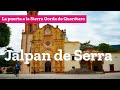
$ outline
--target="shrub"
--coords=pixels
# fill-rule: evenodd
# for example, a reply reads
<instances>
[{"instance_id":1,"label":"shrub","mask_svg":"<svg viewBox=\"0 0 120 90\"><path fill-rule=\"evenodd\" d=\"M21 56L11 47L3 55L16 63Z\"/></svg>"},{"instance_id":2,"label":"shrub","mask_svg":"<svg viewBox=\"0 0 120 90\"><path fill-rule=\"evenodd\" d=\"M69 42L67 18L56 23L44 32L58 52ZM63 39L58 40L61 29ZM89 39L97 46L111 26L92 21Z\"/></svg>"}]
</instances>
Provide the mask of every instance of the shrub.
<instances>
[{"instance_id":1,"label":"shrub","mask_svg":"<svg viewBox=\"0 0 120 90\"><path fill-rule=\"evenodd\" d=\"M12 73L13 74L14 73L14 69L12 67L8 67L10 68L7 68L6 72L8 73Z\"/></svg>"}]
</instances>

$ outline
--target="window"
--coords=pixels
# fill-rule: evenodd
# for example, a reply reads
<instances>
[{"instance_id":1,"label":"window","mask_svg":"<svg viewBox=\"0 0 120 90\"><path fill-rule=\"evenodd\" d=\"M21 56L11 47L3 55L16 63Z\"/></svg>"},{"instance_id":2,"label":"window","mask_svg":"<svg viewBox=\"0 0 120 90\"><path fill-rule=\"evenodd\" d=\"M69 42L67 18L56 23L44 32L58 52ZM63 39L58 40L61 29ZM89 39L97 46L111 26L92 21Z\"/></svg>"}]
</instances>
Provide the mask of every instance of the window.
<instances>
[{"instance_id":1,"label":"window","mask_svg":"<svg viewBox=\"0 0 120 90\"><path fill-rule=\"evenodd\" d=\"M48 41L45 43L48 47L50 44L50 42Z\"/></svg>"},{"instance_id":2,"label":"window","mask_svg":"<svg viewBox=\"0 0 120 90\"><path fill-rule=\"evenodd\" d=\"M72 66L72 69L75 69L75 66Z\"/></svg>"},{"instance_id":3,"label":"window","mask_svg":"<svg viewBox=\"0 0 120 90\"><path fill-rule=\"evenodd\" d=\"M74 60L74 57L76 56L72 56L72 60Z\"/></svg>"},{"instance_id":4,"label":"window","mask_svg":"<svg viewBox=\"0 0 120 90\"><path fill-rule=\"evenodd\" d=\"M30 46L30 54L32 52L32 48Z\"/></svg>"},{"instance_id":5,"label":"window","mask_svg":"<svg viewBox=\"0 0 120 90\"><path fill-rule=\"evenodd\" d=\"M30 32L32 32L32 24L30 24Z\"/></svg>"},{"instance_id":6,"label":"window","mask_svg":"<svg viewBox=\"0 0 120 90\"><path fill-rule=\"evenodd\" d=\"M114 64L110 64L110 71L113 72L114 70Z\"/></svg>"}]
</instances>

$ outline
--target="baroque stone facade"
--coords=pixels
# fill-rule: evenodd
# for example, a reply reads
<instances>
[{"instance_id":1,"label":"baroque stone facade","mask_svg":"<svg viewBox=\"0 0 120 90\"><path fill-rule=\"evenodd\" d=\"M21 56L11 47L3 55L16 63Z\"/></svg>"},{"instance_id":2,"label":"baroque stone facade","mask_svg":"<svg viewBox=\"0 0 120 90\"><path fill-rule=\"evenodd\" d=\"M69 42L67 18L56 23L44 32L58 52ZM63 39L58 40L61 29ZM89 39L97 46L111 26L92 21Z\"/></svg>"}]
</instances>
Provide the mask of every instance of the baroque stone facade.
<instances>
[{"instance_id":1,"label":"baroque stone facade","mask_svg":"<svg viewBox=\"0 0 120 90\"><path fill-rule=\"evenodd\" d=\"M38 61L32 60L29 65L25 65L22 61L21 67L22 71L22 73L33 73L50 72L57 72L61 73L65 71L68 71L72 66L69 67L69 64L71 63L67 63L63 60L64 61L55 61L53 55L58 52L58 49L62 49L62 55L66 52L70 53L71 51L71 55L75 52L73 51L80 48L80 43L78 42L72 42L68 41L66 34L66 30L61 30L57 27L59 26L53 27L52 25L48 24L47 24L41 28L39 28L39 24L35 24L35 23L33 24L25 24L25 31L22 32L22 41L21 48L23 49L24 53L40 53L40 54L44 53L48 53L52 56L50 56L51 61ZM38 15L38 11L27 11L27 15ZM78 65L79 67L79 63L77 61Z\"/></svg>"}]
</instances>

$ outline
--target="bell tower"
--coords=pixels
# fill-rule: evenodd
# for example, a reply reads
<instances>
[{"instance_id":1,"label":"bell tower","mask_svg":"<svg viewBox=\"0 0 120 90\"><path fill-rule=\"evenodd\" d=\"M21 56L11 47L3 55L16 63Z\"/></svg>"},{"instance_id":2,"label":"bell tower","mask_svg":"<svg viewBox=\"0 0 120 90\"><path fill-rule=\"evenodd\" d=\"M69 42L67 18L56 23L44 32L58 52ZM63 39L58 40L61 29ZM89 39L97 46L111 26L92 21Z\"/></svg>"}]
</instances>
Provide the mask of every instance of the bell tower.
<instances>
[{"instance_id":1,"label":"bell tower","mask_svg":"<svg viewBox=\"0 0 120 90\"><path fill-rule=\"evenodd\" d=\"M39 23L26 23L25 26L25 33L32 33L36 31L36 29L40 28L39 27ZM27 11L27 15L30 16L37 16L38 15L38 11Z\"/></svg>"},{"instance_id":2,"label":"bell tower","mask_svg":"<svg viewBox=\"0 0 120 90\"><path fill-rule=\"evenodd\" d=\"M23 30L22 35L21 45L21 49L23 49L23 53L31 53L32 51L32 42L31 42L33 39L33 34L36 30L37 29L39 28L39 23L25 23L25 30ZM23 63L25 62L22 62L21 67L21 73L25 73L23 74L28 73L26 74L31 73L30 64L26 65L26 64ZM34 16L38 15L38 11L27 11L27 15L30 16ZM24 59L26 58L24 57L23 57Z\"/></svg>"}]
</instances>

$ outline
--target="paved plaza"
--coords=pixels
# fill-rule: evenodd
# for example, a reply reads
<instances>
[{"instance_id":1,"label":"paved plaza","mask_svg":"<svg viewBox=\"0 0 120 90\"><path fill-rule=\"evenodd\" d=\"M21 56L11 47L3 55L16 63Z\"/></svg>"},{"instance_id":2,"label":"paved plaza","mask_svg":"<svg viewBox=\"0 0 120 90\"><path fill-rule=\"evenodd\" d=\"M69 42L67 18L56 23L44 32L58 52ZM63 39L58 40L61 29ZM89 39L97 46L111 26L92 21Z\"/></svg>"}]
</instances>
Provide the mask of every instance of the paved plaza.
<instances>
[{"instance_id":1,"label":"paved plaza","mask_svg":"<svg viewBox=\"0 0 120 90\"><path fill-rule=\"evenodd\" d=\"M0 74L0 79L120 79L120 73L107 73L103 74L34 74L36 75L32 74L19 74L19 77L17 77L13 74Z\"/></svg>"}]
</instances>

